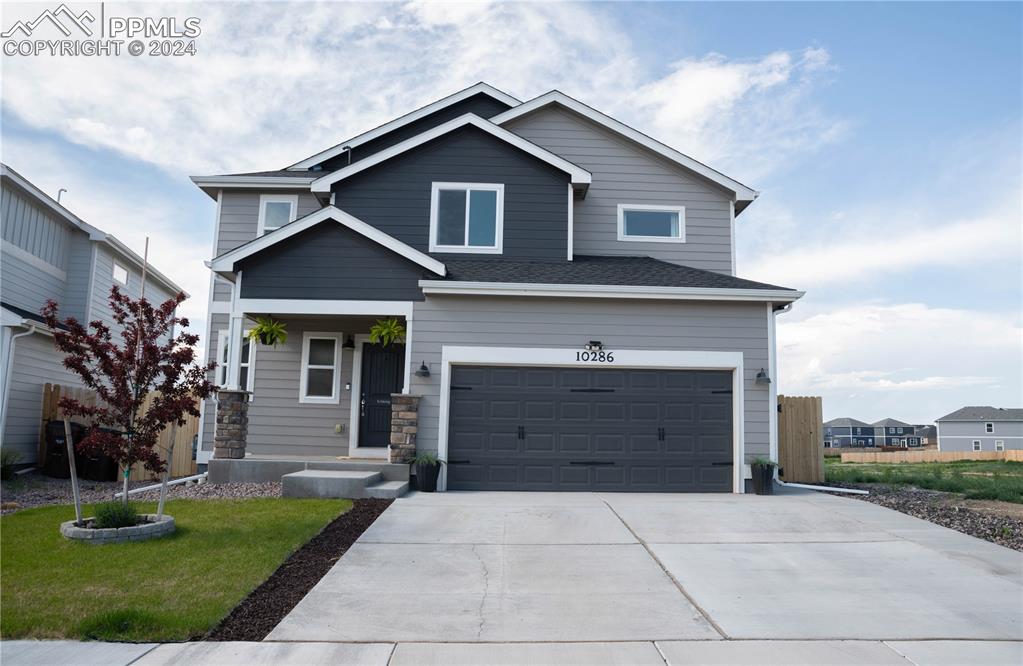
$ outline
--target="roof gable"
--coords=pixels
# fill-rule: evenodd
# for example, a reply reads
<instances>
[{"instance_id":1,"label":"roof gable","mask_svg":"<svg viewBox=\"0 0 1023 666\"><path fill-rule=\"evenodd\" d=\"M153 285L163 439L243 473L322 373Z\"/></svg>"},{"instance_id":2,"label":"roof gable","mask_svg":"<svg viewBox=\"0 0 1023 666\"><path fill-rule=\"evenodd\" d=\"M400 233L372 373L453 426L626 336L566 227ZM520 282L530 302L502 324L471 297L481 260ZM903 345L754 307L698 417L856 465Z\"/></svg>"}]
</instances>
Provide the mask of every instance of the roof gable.
<instances>
[{"instance_id":1,"label":"roof gable","mask_svg":"<svg viewBox=\"0 0 1023 666\"><path fill-rule=\"evenodd\" d=\"M936 420L937 422L952 421L1023 421L1023 408L998 408L990 406L966 406Z\"/></svg>"}]
</instances>

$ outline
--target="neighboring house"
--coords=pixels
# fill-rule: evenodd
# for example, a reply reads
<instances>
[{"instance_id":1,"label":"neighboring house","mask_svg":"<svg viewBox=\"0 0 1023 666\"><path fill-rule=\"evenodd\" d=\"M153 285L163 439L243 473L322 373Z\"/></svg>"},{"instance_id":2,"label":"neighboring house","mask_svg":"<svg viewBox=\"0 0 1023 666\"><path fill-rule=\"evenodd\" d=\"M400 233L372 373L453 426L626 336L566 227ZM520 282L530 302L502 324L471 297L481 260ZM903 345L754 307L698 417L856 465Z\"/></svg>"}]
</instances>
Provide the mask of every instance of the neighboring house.
<instances>
[{"instance_id":1,"label":"neighboring house","mask_svg":"<svg viewBox=\"0 0 1023 666\"><path fill-rule=\"evenodd\" d=\"M916 435L914 425L890 418L886 418L872 424L875 429L875 446L907 447L917 447L921 445L920 437Z\"/></svg>"},{"instance_id":2,"label":"neighboring house","mask_svg":"<svg viewBox=\"0 0 1023 666\"><path fill-rule=\"evenodd\" d=\"M79 385L77 377L62 367L63 356L56 351L50 330L42 322L40 311L50 298L59 304L61 318L73 317L83 322L100 320L117 330L108 302L111 286L116 284L135 298L140 295L142 258L114 237L84 222L8 166L0 164L0 214L2 218L2 257L0 264L0 288L2 337L0 430L3 449L18 451L21 462L35 462L39 437L42 391L45 383ZM153 302L163 302L181 289L150 265L147 272L146 296Z\"/></svg>"},{"instance_id":3,"label":"neighboring house","mask_svg":"<svg viewBox=\"0 0 1023 666\"><path fill-rule=\"evenodd\" d=\"M824 448L855 447L875 447L875 428L871 424L851 418L844 417L830 420L824 423Z\"/></svg>"},{"instance_id":4,"label":"neighboring house","mask_svg":"<svg viewBox=\"0 0 1023 666\"><path fill-rule=\"evenodd\" d=\"M995 451L1023 449L1023 408L999 408L987 406L966 406L936 420L938 447L938 451Z\"/></svg>"},{"instance_id":5,"label":"neighboring house","mask_svg":"<svg viewBox=\"0 0 1023 666\"><path fill-rule=\"evenodd\" d=\"M935 425L915 425L914 427L916 435L919 436L921 446L935 446L937 443L937 429Z\"/></svg>"},{"instance_id":6,"label":"neighboring house","mask_svg":"<svg viewBox=\"0 0 1023 666\"><path fill-rule=\"evenodd\" d=\"M751 457L776 455L775 317L803 293L735 276L735 218L757 197L756 191L555 90L524 103L482 82L347 140L282 170L192 178L217 203L210 300L210 356L226 364L217 379L227 387L251 390L246 450L253 454L387 459L392 392L421 395L415 444L447 461L440 486L455 489L742 491ZM287 323L289 340L274 348L243 343L244 332L262 315ZM368 330L379 318L401 319L407 330L406 344L388 348L369 343ZM211 399L204 410L201 463L211 456L215 407Z\"/></svg>"}]
</instances>

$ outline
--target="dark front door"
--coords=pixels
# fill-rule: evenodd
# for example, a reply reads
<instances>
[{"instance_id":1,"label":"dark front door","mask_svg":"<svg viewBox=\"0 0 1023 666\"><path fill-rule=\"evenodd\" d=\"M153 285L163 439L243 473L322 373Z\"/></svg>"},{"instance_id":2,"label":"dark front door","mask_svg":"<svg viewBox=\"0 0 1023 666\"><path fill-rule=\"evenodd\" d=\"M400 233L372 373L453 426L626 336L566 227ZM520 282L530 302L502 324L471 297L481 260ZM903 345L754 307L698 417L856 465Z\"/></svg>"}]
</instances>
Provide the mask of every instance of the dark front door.
<instances>
[{"instance_id":1,"label":"dark front door","mask_svg":"<svg viewBox=\"0 0 1023 666\"><path fill-rule=\"evenodd\" d=\"M451 377L448 447L448 488L454 490L488 490L728 492L732 489L733 458L732 381L731 372L706 371L519 367L484 367L454 366Z\"/></svg>"},{"instance_id":2,"label":"dark front door","mask_svg":"<svg viewBox=\"0 0 1023 666\"><path fill-rule=\"evenodd\" d=\"M359 447L385 447L389 445L391 410L391 394L401 392L403 385L405 345L394 344L386 346L363 342L361 380L360 420L359 424L360 432Z\"/></svg>"}]
</instances>

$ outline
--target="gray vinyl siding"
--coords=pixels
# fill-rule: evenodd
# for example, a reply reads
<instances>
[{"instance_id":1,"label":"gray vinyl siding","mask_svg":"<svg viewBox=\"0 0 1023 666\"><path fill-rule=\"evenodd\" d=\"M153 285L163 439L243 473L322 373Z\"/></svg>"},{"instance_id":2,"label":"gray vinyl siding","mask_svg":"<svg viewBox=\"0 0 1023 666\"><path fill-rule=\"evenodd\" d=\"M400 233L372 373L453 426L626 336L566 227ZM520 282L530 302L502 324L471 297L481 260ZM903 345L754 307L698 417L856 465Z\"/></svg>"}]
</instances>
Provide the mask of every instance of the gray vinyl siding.
<instances>
[{"instance_id":1,"label":"gray vinyl siding","mask_svg":"<svg viewBox=\"0 0 1023 666\"><path fill-rule=\"evenodd\" d=\"M241 294L242 298L345 300L418 300L423 298L417 281L434 274L411 261L334 221L328 220L245 259L238 267L242 271Z\"/></svg>"},{"instance_id":2,"label":"gray vinyl siding","mask_svg":"<svg viewBox=\"0 0 1023 666\"><path fill-rule=\"evenodd\" d=\"M769 389L754 382L758 370L768 367L768 325L766 307L761 303L684 303L659 301L537 298L509 298L491 299L456 296L431 296L414 306L411 340L413 363L426 362L433 371L430 378L412 377L411 393L421 395L418 448L436 452L438 444L440 369L442 345L457 345L509 347L557 347L577 350L589 339L601 340L608 349L715 351L743 351L745 382L745 451L747 460L758 455L769 456Z\"/></svg>"},{"instance_id":3,"label":"gray vinyl siding","mask_svg":"<svg viewBox=\"0 0 1023 666\"><path fill-rule=\"evenodd\" d=\"M116 283L122 292L135 299L141 297L141 270L139 266L117 255L107 245L97 244L96 249L91 306L91 319L99 319L116 330L112 311L109 304L110 291L115 282L113 278L113 268L115 262L128 271L128 286ZM146 289L146 298L151 303L160 304L173 296L170 292L152 280L147 278Z\"/></svg>"},{"instance_id":4,"label":"gray vinyl siding","mask_svg":"<svg viewBox=\"0 0 1023 666\"><path fill-rule=\"evenodd\" d=\"M217 355L218 331L227 330L229 326L229 316L225 314L210 314L206 338L205 363L219 362ZM215 430L216 400L212 398L205 401L203 407L202 430L200 434L200 449L206 451L213 451L213 438ZM209 381L215 381L215 371L209 375Z\"/></svg>"},{"instance_id":5,"label":"gray vinyl siding","mask_svg":"<svg viewBox=\"0 0 1023 666\"><path fill-rule=\"evenodd\" d=\"M637 145L566 110L548 107L508 123L504 127L593 173L593 181L584 198L574 202L574 253L579 254L648 256L697 268L731 274L731 225L730 208L731 194ZM685 205L686 243L618 241L617 236L617 208L618 204Z\"/></svg>"},{"instance_id":6,"label":"gray vinyl siding","mask_svg":"<svg viewBox=\"0 0 1023 666\"><path fill-rule=\"evenodd\" d=\"M976 422L942 422L938 424L938 442L940 451L973 451L972 440L981 440L983 452L995 452L995 441L1000 440L1004 442L1005 450L1023 449L1023 421L978 421ZM984 426L989 422L993 423L994 433L987 433Z\"/></svg>"},{"instance_id":7,"label":"gray vinyl siding","mask_svg":"<svg viewBox=\"0 0 1023 666\"><path fill-rule=\"evenodd\" d=\"M43 385L47 383L58 383L64 385L79 386L81 381L62 366L62 356L54 347L52 337L42 334L34 334L16 339L12 370L8 409L2 446L4 450L12 449L20 454L22 463L36 461L41 414Z\"/></svg>"},{"instance_id":8,"label":"gray vinyl siding","mask_svg":"<svg viewBox=\"0 0 1023 666\"><path fill-rule=\"evenodd\" d=\"M53 299L60 303L64 302L65 284L65 274L59 275L38 265L35 261L27 260L11 252L4 246L0 260L0 284L2 284L2 299L6 303L38 313L48 299Z\"/></svg>"},{"instance_id":9,"label":"gray vinyl siding","mask_svg":"<svg viewBox=\"0 0 1023 666\"><path fill-rule=\"evenodd\" d=\"M509 109L508 105L485 94L480 93L462 101L448 106L411 123L407 124L388 133L354 148L351 153L350 159L353 163L400 142L467 113L472 113L483 118L489 118ZM344 153L321 164L326 172L342 168L349 164L349 155Z\"/></svg>"},{"instance_id":10,"label":"gray vinyl siding","mask_svg":"<svg viewBox=\"0 0 1023 666\"><path fill-rule=\"evenodd\" d=\"M65 296L65 301L61 310L68 316L73 316L82 321L88 321L89 317L88 307L89 301L90 277L93 260L94 243L83 233L76 233L71 236Z\"/></svg>"},{"instance_id":11,"label":"gray vinyl siding","mask_svg":"<svg viewBox=\"0 0 1023 666\"><path fill-rule=\"evenodd\" d=\"M47 211L19 189L5 181L0 196L0 214L3 220L2 231L2 239L26 251L53 266L62 270L66 268L71 233L66 223Z\"/></svg>"},{"instance_id":12,"label":"gray vinyl siding","mask_svg":"<svg viewBox=\"0 0 1023 666\"><path fill-rule=\"evenodd\" d=\"M567 193L568 175L500 140L472 127L453 132L335 184L335 206L424 253L429 251L429 229L432 182L504 183L503 254L469 254L437 253L438 258L461 256L477 259L523 258L563 260L567 254Z\"/></svg>"},{"instance_id":13,"label":"gray vinyl siding","mask_svg":"<svg viewBox=\"0 0 1023 666\"><path fill-rule=\"evenodd\" d=\"M240 190L224 190L221 201L217 243L215 255L220 255L256 238L258 229L259 202L261 194L279 194L294 195L296 191L270 190L262 191ZM297 217L300 218L323 207L311 192L299 192Z\"/></svg>"}]
</instances>

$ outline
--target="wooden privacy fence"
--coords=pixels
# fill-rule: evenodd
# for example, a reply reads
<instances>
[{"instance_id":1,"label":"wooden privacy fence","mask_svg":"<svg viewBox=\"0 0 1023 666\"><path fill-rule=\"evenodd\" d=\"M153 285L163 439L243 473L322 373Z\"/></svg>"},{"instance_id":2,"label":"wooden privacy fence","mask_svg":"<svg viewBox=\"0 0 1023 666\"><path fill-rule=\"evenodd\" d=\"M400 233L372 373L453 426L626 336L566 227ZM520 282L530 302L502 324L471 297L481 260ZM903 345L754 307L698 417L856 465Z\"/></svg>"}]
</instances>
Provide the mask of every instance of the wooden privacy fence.
<instances>
[{"instance_id":1,"label":"wooden privacy fence","mask_svg":"<svg viewBox=\"0 0 1023 666\"><path fill-rule=\"evenodd\" d=\"M812 484L824 482L824 463L822 401L821 397L793 397L778 395L778 440L780 476L783 481L794 483L808 483Z\"/></svg>"},{"instance_id":2,"label":"wooden privacy fence","mask_svg":"<svg viewBox=\"0 0 1023 666\"><path fill-rule=\"evenodd\" d=\"M970 461L1014 461L1023 462L1023 450L989 451L985 452L963 451L955 451L941 452L934 450L927 451L871 452L842 452L841 457L841 463L916 463Z\"/></svg>"},{"instance_id":3,"label":"wooden privacy fence","mask_svg":"<svg viewBox=\"0 0 1023 666\"><path fill-rule=\"evenodd\" d=\"M192 459L192 442L198 432L199 418L191 416L186 416L187 421L184 427L169 426L162 431L158 440L158 449L165 460L173 433L174 439L173 457L170 468L172 477L179 477L194 474L196 465ZM62 420L65 416L59 406L59 401L64 397L74 398L86 404L94 405L98 399L94 391L80 387L71 387L47 383L43 388L41 421L38 448L37 464L41 466L45 461L45 451L46 423L51 420ZM130 481L150 480L154 476L140 464L136 464L131 470ZM149 394L142 408L147 410L156 394ZM77 421L81 421L81 417L73 417ZM92 425L86 421L85 425Z\"/></svg>"}]
</instances>

